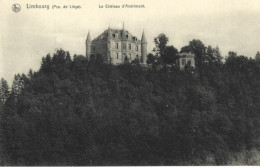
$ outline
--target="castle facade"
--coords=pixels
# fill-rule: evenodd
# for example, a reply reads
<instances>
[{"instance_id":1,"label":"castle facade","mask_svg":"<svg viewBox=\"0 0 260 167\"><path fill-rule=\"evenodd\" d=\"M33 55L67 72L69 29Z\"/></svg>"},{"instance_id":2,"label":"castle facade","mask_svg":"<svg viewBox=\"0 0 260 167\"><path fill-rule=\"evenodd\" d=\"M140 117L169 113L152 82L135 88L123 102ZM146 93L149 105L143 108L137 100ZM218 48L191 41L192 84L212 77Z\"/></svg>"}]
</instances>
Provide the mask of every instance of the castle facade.
<instances>
[{"instance_id":1,"label":"castle facade","mask_svg":"<svg viewBox=\"0 0 260 167\"><path fill-rule=\"evenodd\" d=\"M111 29L110 27L101 34L92 40L91 39L89 31L87 36L86 43L86 56L89 60L92 55L97 56L98 54L102 56L103 57L105 61L110 62L114 64L120 64L124 62L124 61L128 61L130 62L138 59L140 63L145 64L146 64L147 54L147 42L144 31L143 31L141 40L139 40L136 36L132 35L129 31L125 30L123 25L123 29Z\"/></svg>"}]
</instances>

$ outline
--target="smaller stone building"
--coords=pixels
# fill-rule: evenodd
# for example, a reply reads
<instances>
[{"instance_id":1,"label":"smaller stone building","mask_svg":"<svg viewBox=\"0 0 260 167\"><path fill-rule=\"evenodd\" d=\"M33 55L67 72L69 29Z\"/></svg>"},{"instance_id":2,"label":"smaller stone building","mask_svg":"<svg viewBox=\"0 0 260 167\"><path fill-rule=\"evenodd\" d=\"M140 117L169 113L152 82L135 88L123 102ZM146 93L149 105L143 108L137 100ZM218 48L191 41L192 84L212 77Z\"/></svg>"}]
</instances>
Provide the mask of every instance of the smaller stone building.
<instances>
[{"instance_id":1,"label":"smaller stone building","mask_svg":"<svg viewBox=\"0 0 260 167\"><path fill-rule=\"evenodd\" d=\"M195 59L195 54L191 53L187 53L186 52L182 53L179 53L176 55L180 57L177 59L177 65L181 68L179 69L184 70L185 66L189 63L190 63L191 67L195 68L195 61L194 57Z\"/></svg>"}]
</instances>

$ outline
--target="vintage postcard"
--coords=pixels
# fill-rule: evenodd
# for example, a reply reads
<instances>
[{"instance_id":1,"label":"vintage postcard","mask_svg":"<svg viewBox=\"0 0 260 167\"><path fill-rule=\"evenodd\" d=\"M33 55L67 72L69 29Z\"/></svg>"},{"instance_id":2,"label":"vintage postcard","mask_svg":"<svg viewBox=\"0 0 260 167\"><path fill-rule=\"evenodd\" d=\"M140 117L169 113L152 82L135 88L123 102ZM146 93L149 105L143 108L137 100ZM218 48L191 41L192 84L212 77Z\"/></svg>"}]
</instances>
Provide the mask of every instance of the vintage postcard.
<instances>
[{"instance_id":1,"label":"vintage postcard","mask_svg":"<svg viewBox=\"0 0 260 167\"><path fill-rule=\"evenodd\" d=\"M260 0L105 0L0 0L0 165L82 165L172 165L260 165L260 21Z\"/></svg>"}]
</instances>

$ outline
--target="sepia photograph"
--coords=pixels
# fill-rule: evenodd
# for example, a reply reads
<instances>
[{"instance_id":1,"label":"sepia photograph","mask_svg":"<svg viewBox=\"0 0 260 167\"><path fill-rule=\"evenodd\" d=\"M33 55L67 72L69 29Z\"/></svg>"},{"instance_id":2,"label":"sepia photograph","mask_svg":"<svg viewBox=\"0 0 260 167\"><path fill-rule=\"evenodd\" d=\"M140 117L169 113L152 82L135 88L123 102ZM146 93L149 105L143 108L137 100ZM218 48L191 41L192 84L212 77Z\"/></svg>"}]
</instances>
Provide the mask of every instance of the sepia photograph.
<instances>
[{"instance_id":1,"label":"sepia photograph","mask_svg":"<svg viewBox=\"0 0 260 167\"><path fill-rule=\"evenodd\" d=\"M0 166L249 166L260 165L260 0L123 0L0 0Z\"/></svg>"}]
</instances>

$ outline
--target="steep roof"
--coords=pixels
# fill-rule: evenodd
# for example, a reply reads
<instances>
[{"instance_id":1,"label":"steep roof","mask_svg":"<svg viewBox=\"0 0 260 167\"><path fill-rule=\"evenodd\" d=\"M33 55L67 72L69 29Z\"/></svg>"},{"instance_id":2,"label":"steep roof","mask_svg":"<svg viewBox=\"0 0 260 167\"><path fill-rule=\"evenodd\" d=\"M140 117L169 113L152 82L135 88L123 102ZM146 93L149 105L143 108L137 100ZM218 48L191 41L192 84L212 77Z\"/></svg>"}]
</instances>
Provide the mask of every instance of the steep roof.
<instances>
[{"instance_id":1,"label":"steep roof","mask_svg":"<svg viewBox=\"0 0 260 167\"><path fill-rule=\"evenodd\" d=\"M99 39L104 40L108 39L109 36L111 36L110 38L114 39L125 40L139 42L141 42L137 37L133 35L128 31L123 29L124 30L120 29L112 29L108 28L108 29L104 31L104 32L94 39L92 40L94 41L99 40L101 40Z\"/></svg>"},{"instance_id":2,"label":"steep roof","mask_svg":"<svg viewBox=\"0 0 260 167\"><path fill-rule=\"evenodd\" d=\"M147 42L144 31L143 30L142 36L142 40L141 38L142 43L147 43Z\"/></svg>"},{"instance_id":3,"label":"steep roof","mask_svg":"<svg viewBox=\"0 0 260 167\"><path fill-rule=\"evenodd\" d=\"M86 42L91 42L90 32L89 31L87 37Z\"/></svg>"}]
</instances>

